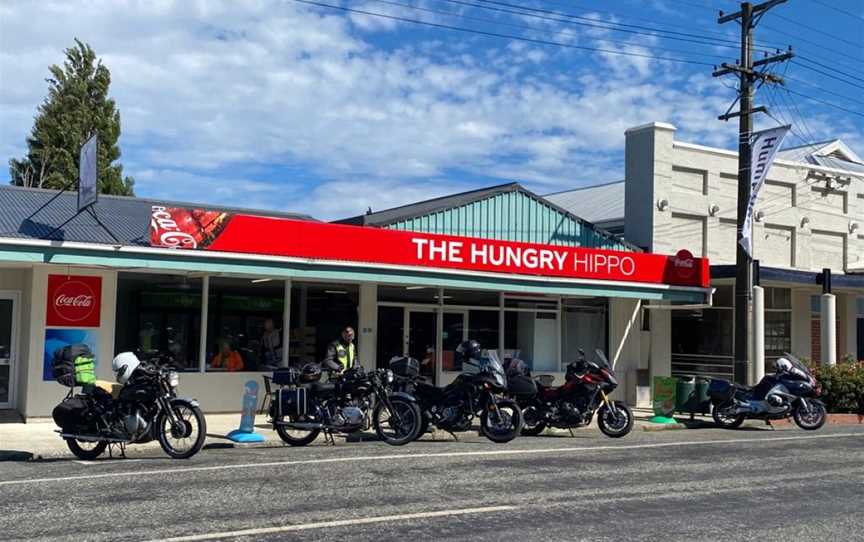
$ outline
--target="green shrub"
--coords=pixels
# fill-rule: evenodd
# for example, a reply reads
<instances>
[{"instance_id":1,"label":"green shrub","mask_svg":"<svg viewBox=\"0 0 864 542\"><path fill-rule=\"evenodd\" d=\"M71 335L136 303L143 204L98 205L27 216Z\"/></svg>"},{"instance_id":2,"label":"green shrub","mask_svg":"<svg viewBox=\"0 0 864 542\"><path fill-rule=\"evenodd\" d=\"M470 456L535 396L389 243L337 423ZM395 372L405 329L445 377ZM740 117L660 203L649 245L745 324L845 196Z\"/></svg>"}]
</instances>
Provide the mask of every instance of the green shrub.
<instances>
[{"instance_id":1,"label":"green shrub","mask_svg":"<svg viewBox=\"0 0 864 542\"><path fill-rule=\"evenodd\" d=\"M857 361L851 356L847 356L834 366L825 366L817 364L810 364L813 373L822 386L822 394L821 398L825 403L829 413L859 413L864 414L864 360Z\"/></svg>"}]
</instances>

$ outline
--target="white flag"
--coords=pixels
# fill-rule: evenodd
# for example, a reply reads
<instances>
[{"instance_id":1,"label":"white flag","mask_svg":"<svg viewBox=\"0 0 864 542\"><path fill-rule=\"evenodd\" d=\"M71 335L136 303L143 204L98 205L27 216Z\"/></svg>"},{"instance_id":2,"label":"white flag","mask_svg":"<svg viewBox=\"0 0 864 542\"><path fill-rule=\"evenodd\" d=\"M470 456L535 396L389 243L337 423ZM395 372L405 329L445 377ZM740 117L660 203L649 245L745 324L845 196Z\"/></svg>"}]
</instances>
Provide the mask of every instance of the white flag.
<instances>
[{"instance_id":1,"label":"white flag","mask_svg":"<svg viewBox=\"0 0 864 542\"><path fill-rule=\"evenodd\" d=\"M759 194L782 141L791 126L786 125L758 132L752 135L751 149L750 194L746 216L742 228L742 235L739 241L751 259L753 257L752 248L752 225L755 206Z\"/></svg>"}]
</instances>

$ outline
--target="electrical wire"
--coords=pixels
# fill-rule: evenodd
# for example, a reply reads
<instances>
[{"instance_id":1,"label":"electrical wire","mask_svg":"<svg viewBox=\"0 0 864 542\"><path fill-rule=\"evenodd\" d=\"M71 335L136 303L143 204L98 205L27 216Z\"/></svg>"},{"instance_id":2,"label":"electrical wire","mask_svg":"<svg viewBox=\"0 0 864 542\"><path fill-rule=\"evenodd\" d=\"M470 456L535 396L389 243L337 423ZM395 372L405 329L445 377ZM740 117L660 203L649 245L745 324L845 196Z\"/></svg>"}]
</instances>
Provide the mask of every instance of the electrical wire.
<instances>
[{"instance_id":1,"label":"electrical wire","mask_svg":"<svg viewBox=\"0 0 864 542\"><path fill-rule=\"evenodd\" d=\"M815 33L819 34L834 40L840 42L857 47L862 47L861 43L851 41L840 37L820 29L810 26L778 13L773 13L769 12L772 16Z\"/></svg>"},{"instance_id":2,"label":"electrical wire","mask_svg":"<svg viewBox=\"0 0 864 542\"><path fill-rule=\"evenodd\" d=\"M399 7L403 7L417 11L448 16L461 19L526 30L533 32L542 32L545 30L535 26L523 25L499 21L492 19L476 17L457 12L428 8L391 0L370 0L370 1L382 4ZM677 50L655 45L640 44L626 41L603 38L589 38L589 39L606 43L612 43L632 47L638 47L644 49L649 49L686 55L697 55L701 58L709 57L724 61L725 57L718 55L707 55L701 52ZM562 35L582 38L586 38L583 34L561 30L562 31L555 31L555 35Z\"/></svg>"},{"instance_id":3,"label":"electrical wire","mask_svg":"<svg viewBox=\"0 0 864 542\"><path fill-rule=\"evenodd\" d=\"M864 21L864 17L860 15L854 13L827 3L820 0L810 0L823 6L843 14L849 16L853 17L862 21Z\"/></svg>"},{"instance_id":4,"label":"electrical wire","mask_svg":"<svg viewBox=\"0 0 864 542\"><path fill-rule=\"evenodd\" d=\"M831 107L838 110L864 118L864 113L863 113L846 108L810 95L805 94L786 88L782 88L786 92L807 99L811 100L826 106Z\"/></svg>"},{"instance_id":5,"label":"electrical wire","mask_svg":"<svg viewBox=\"0 0 864 542\"><path fill-rule=\"evenodd\" d=\"M699 61L678 58L662 57L646 54L609 49L583 46L548 40L480 30L419 20L410 18L325 3L312 0L290 0L298 3L359 14L435 28L455 31L485 36L526 42L592 52L640 58L646 58L660 61L713 67L713 64Z\"/></svg>"},{"instance_id":6,"label":"electrical wire","mask_svg":"<svg viewBox=\"0 0 864 542\"><path fill-rule=\"evenodd\" d=\"M864 89L864 85L860 85L856 83L848 81L844 79L838 77L828 72L797 62L793 59L791 62L795 65L802 68L815 72L830 78L857 88Z\"/></svg>"},{"instance_id":7,"label":"electrical wire","mask_svg":"<svg viewBox=\"0 0 864 542\"><path fill-rule=\"evenodd\" d=\"M864 83L864 78L857 75L847 73L837 69L831 66L826 65L817 61L804 56L798 55L797 58L806 62L820 67L826 69L832 70L837 73L854 80Z\"/></svg>"}]
</instances>

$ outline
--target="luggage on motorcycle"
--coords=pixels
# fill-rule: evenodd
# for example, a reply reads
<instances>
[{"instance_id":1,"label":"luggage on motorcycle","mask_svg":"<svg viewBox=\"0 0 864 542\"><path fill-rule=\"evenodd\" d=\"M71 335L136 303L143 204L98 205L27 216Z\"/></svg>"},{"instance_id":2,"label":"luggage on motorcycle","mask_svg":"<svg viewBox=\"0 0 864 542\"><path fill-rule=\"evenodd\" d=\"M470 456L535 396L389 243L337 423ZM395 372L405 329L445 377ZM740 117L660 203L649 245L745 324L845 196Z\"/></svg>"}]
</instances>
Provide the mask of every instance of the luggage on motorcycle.
<instances>
[{"instance_id":1,"label":"luggage on motorcycle","mask_svg":"<svg viewBox=\"0 0 864 542\"><path fill-rule=\"evenodd\" d=\"M732 399L735 392L735 386L729 381L721 379L711 379L708 388L708 395L714 402L724 402Z\"/></svg>"},{"instance_id":2,"label":"luggage on motorcycle","mask_svg":"<svg viewBox=\"0 0 864 542\"><path fill-rule=\"evenodd\" d=\"M507 378L508 386L508 392L513 395L519 397L523 396L528 397L535 395L538 391L536 383L532 378L524 375L514 375Z\"/></svg>"},{"instance_id":3,"label":"luggage on motorcycle","mask_svg":"<svg viewBox=\"0 0 864 542\"><path fill-rule=\"evenodd\" d=\"M276 404L276 417L286 416L294 419L306 415L307 411L307 388L299 387L301 388L285 389L280 390Z\"/></svg>"},{"instance_id":4,"label":"luggage on motorcycle","mask_svg":"<svg viewBox=\"0 0 864 542\"><path fill-rule=\"evenodd\" d=\"M503 367L508 378L516 376L530 376L530 370L527 365L523 360L516 358L509 358L504 361Z\"/></svg>"},{"instance_id":5,"label":"luggage on motorcycle","mask_svg":"<svg viewBox=\"0 0 864 542\"><path fill-rule=\"evenodd\" d=\"M296 368L278 368L273 371L272 382L274 384L285 386L296 385L299 381L299 374Z\"/></svg>"},{"instance_id":6,"label":"luggage on motorcycle","mask_svg":"<svg viewBox=\"0 0 864 542\"><path fill-rule=\"evenodd\" d=\"M83 423L83 418L87 408L86 402L80 397L70 397L65 399L53 409L52 416L57 426L65 430L69 428L73 428Z\"/></svg>"},{"instance_id":7,"label":"luggage on motorcycle","mask_svg":"<svg viewBox=\"0 0 864 542\"><path fill-rule=\"evenodd\" d=\"M55 350L52 362L52 375L57 382L68 387L92 384L96 382L94 357L88 346L83 344L72 344Z\"/></svg>"},{"instance_id":8,"label":"luggage on motorcycle","mask_svg":"<svg viewBox=\"0 0 864 542\"><path fill-rule=\"evenodd\" d=\"M389 365L390 369L396 376L410 378L415 378L419 375L420 369L420 365L417 359L406 356L400 356L391 358Z\"/></svg>"}]
</instances>

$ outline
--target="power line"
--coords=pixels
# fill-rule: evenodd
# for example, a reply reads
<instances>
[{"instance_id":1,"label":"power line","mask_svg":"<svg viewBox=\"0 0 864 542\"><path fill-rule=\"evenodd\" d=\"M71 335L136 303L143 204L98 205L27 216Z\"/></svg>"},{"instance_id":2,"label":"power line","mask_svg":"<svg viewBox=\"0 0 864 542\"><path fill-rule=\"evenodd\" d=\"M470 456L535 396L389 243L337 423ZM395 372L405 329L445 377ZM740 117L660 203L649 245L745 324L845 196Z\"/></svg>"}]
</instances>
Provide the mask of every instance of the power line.
<instances>
[{"instance_id":1,"label":"power line","mask_svg":"<svg viewBox=\"0 0 864 542\"><path fill-rule=\"evenodd\" d=\"M833 34L805 24L780 14L772 14L777 18L800 27L825 36L836 41L851 45L857 47L861 47L861 43L854 42L837 36Z\"/></svg>"},{"instance_id":2,"label":"power line","mask_svg":"<svg viewBox=\"0 0 864 542\"><path fill-rule=\"evenodd\" d=\"M853 17L862 21L864 21L864 17L860 15L854 13L827 3L820 0L811 0L814 2L828 8L843 14Z\"/></svg>"},{"instance_id":3,"label":"power line","mask_svg":"<svg viewBox=\"0 0 864 542\"><path fill-rule=\"evenodd\" d=\"M854 87L864 89L864 85L860 85L846 80L838 77L829 72L824 71L798 62L794 62L795 65L813 72L818 73L825 76L836 80Z\"/></svg>"},{"instance_id":4,"label":"power line","mask_svg":"<svg viewBox=\"0 0 864 542\"><path fill-rule=\"evenodd\" d=\"M782 88L785 92L799 96L836 109L842 111L859 116L864 118L864 113L863 113L849 109L821 99L813 96L797 92L787 88Z\"/></svg>"},{"instance_id":5,"label":"power line","mask_svg":"<svg viewBox=\"0 0 864 542\"><path fill-rule=\"evenodd\" d=\"M457 12L427 8L406 3L389 0L371 0L371 1L387 5L402 7L408 8L417 11L442 15L473 21L503 26L536 32L542 32L545 30L534 26L524 25L499 21L487 18L476 17ZM687 55L697 55L701 57L711 57L719 59L724 58L718 55L707 55L700 52L689 51L685 51L654 45L640 44L626 41L602 38L589 38L598 41L619 44L627 46L635 46L646 49L650 49ZM584 35L576 32L563 31L556 31L555 34L584 38Z\"/></svg>"},{"instance_id":6,"label":"power line","mask_svg":"<svg viewBox=\"0 0 864 542\"><path fill-rule=\"evenodd\" d=\"M434 28L443 29L486 36L540 44L578 50L632 57L645 58L661 61L706 66L714 66L709 63L686 59L666 57L660 57L653 55L631 52L583 46L547 40L480 30L414 19L325 3L312 0L290 0L298 3L386 19L420 25Z\"/></svg>"},{"instance_id":7,"label":"power line","mask_svg":"<svg viewBox=\"0 0 864 542\"><path fill-rule=\"evenodd\" d=\"M843 75L857 81L864 82L864 79L857 75L847 73L842 71L826 65L818 61L813 60L807 57L801 56L799 54L798 59L821 67L825 69L831 69L839 74Z\"/></svg>"},{"instance_id":8,"label":"power line","mask_svg":"<svg viewBox=\"0 0 864 542\"><path fill-rule=\"evenodd\" d=\"M787 75L783 76L789 81L805 85L831 95L859 104L864 105L864 101L858 100L854 98L832 91L823 87L819 85L814 84L802 79L794 78Z\"/></svg>"},{"instance_id":9,"label":"power line","mask_svg":"<svg viewBox=\"0 0 864 542\"><path fill-rule=\"evenodd\" d=\"M848 62L852 62L864 64L864 59L858 59L843 52L802 37L767 25L762 25L765 29L791 38L807 44L811 47L817 48L836 56L832 58L832 62L839 63L853 69L859 69L856 67L851 66ZM840 59L846 59L846 62L841 61Z\"/></svg>"}]
</instances>

